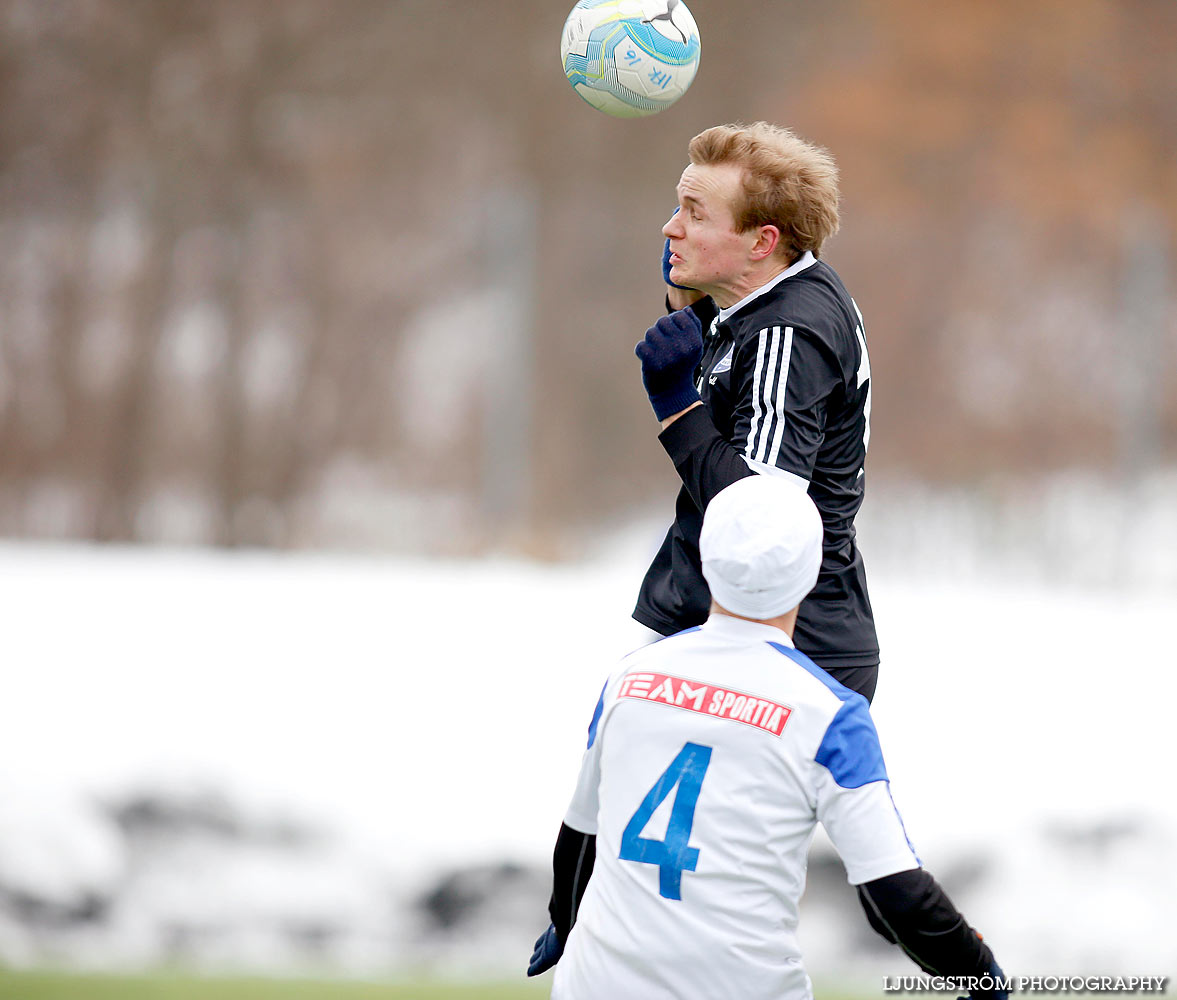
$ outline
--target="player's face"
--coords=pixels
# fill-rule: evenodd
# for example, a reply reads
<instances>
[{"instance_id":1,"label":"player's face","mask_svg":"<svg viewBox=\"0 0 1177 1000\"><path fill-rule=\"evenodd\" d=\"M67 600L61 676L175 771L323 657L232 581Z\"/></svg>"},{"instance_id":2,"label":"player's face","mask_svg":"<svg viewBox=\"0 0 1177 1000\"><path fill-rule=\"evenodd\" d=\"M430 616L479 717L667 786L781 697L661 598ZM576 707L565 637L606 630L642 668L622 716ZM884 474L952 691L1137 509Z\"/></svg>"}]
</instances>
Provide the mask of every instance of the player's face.
<instances>
[{"instance_id":1,"label":"player's face","mask_svg":"<svg viewBox=\"0 0 1177 1000\"><path fill-rule=\"evenodd\" d=\"M750 269L752 248L758 238L755 229L745 233L737 233L732 207L740 190L742 168L734 164L725 163L709 165L690 164L686 167L676 188L680 210L663 226L663 233L671 242L671 279L678 284L692 287L711 295L721 307L734 304L746 293L739 292Z\"/></svg>"}]
</instances>

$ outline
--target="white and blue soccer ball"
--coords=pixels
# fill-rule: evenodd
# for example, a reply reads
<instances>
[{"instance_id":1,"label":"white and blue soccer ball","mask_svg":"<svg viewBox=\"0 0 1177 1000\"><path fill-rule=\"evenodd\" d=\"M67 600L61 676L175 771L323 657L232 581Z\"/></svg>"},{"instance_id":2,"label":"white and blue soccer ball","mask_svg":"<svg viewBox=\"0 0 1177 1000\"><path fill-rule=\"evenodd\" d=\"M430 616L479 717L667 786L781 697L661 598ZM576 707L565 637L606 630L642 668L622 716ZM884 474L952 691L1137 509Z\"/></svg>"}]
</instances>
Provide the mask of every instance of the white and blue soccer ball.
<instances>
[{"instance_id":1,"label":"white and blue soccer ball","mask_svg":"<svg viewBox=\"0 0 1177 1000\"><path fill-rule=\"evenodd\" d=\"M578 94L593 107L615 117L630 118L654 114L668 108L685 93L695 76L700 58L700 36L694 19L683 0L580 0L569 14L562 34L561 55L566 77Z\"/></svg>"}]
</instances>

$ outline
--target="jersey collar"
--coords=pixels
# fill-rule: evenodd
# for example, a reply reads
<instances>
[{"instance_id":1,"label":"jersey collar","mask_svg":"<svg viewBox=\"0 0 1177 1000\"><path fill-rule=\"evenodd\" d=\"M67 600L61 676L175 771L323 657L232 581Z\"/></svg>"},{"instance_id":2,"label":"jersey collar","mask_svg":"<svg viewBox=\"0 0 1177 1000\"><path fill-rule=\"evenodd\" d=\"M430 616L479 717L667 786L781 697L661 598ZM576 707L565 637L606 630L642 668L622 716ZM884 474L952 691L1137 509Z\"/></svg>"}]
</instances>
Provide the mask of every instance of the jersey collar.
<instances>
[{"instance_id":1,"label":"jersey collar","mask_svg":"<svg viewBox=\"0 0 1177 1000\"><path fill-rule=\"evenodd\" d=\"M806 251L797 261L780 274L752 292L733 305L719 311L719 322L725 322L734 313L760 296L766 293L788 278L807 269L818 262L811 251Z\"/></svg>"},{"instance_id":2,"label":"jersey collar","mask_svg":"<svg viewBox=\"0 0 1177 1000\"><path fill-rule=\"evenodd\" d=\"M718 636L751 640L770 641L796 648L786 632L776 627L759 622L742 619L719 613L713 613L701 627L703 631Z\"/></svg>"}]
</instances>

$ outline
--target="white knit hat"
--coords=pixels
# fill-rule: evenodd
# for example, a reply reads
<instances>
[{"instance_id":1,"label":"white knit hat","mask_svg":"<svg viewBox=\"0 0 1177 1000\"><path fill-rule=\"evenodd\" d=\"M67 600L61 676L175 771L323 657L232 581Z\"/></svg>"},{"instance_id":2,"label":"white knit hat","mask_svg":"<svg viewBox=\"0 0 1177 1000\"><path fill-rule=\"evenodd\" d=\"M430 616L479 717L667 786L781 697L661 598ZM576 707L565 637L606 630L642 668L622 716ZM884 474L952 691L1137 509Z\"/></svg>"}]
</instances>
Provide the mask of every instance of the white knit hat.
<instances>
[{"instance_id":1,"label":"white knit hat","mask_svg":"<svg viewBox=\"0 0 1177 1000\"><path fill-rule=\"evenodd\" d=\"M713 599L724 609L740 616L762 620L777 617L798 606L816 583L822 559L822 523L815 505L802 488L777 476L753 474L723 489L706 508L700 539L703 575L710 588Z\"/></svg>"}]
</instances>

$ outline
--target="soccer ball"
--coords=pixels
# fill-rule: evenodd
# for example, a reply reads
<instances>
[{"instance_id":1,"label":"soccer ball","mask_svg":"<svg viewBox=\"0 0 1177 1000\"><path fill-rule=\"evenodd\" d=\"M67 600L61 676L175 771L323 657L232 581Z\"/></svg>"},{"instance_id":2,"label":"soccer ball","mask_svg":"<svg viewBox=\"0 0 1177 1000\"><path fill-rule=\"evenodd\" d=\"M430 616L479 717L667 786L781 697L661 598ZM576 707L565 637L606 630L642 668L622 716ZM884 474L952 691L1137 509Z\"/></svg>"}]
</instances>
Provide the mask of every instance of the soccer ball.
<instances>
[{"instance_id":1,"label":"soccer ball","mask_svg":"<svg viewBox=\"0 0 1177 1000\"><path fill-rule=\"evenodd\" d=\"M685 3L680 0L580 0L569 14L562 33L561 55L566 77L577 93L594 108L616 117L629 118L655 114L670 106L686 92L696 74L700 53L700 40L697 26Z\"/></svg>"}]
</instances>

